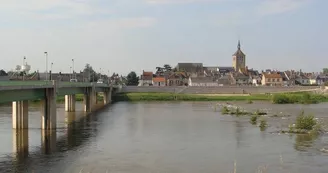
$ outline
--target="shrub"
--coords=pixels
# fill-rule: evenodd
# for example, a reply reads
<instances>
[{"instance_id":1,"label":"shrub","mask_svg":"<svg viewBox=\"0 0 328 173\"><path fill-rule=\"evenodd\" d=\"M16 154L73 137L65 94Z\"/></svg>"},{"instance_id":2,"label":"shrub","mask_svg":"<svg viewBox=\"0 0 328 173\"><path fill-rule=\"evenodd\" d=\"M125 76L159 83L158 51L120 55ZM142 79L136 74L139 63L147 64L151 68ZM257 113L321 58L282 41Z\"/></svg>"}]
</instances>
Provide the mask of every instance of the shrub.
<instances>
[{"instance_id":1,"label":"shrub","mask_svg":"<svg viewBox=\"0 0 328 173\"><path fill-rule=\"evenodd\" d=\"M267 127L267 123L266 119L262 118L261 117L259 128L260 126L261 130L265 129Z\"/></svg>"},{"instance_id":2,"label":"shrub","mask_svg":"<svg viewBox=\"0 0 328 173\"><path fill-rule=\"evenodd\" d=\"M221 108L221 113L224 114L229 114L230 112L227 106L225 106Z\"/></svg>"},{"instance_id":3,"label":"shrub","mask_svg":"<svg viewBox=\"0 0 328 173\"><path fill-rule=\"evenodd\" d=\"M317 123L314 116L312 115L306 115L305 116L304 111L302 111L299 116L298 116L296 120L295 127L296 129L307 130L313 130L314 127Z\"/></svg>"},{"instance_id":4,"label":"shrub","mask_svg":"<svg viewBox=\"0 0 328 173\"><path fill-rule=\"evenodd\" d=\"M253 124L253 125L257 123L257 120L258 116L256 115L252 115L250 119L251 124Z\"/></svg>"}]
</instances>

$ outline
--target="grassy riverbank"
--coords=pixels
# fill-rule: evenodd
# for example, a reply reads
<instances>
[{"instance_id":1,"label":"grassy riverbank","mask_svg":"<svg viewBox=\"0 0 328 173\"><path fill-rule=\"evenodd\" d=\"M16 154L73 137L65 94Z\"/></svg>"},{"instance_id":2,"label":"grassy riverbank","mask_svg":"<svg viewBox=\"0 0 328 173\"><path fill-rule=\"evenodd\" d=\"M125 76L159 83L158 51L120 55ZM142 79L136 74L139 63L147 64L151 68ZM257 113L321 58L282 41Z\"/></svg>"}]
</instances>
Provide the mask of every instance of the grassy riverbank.
<instances>
[{"instance_id":1,"label":"grassy riverbank","mask_svg":"<svg viewBox=\"0 0 328 173\"><path fill-rule=\"evenodd\" d=\"M258 100L268 100L271 98L267 95L262 94L258 95L249 95L225 94L221 95L217 94L210 95L208 94L204 95L200 94L184 94L162 93L122 93L114 96L113 95L113 100L118 101L237 101Z\"/></svg>"},{"instance_id":2,"label":"grassy riverbank","mask_svg":"<svg viewBox=\"0 0 328 173\"><path fill-rule=\"evenodd\" d=\"M113 96L113 101L246 101L250 103L253 101L270 101L275 104L292 104L296 103L301 104L313 104L321 102L328 102L328 97L323 95L307 93L300 92L298 93L274 94L273 95L263 94L257 94L251 95L243 94L245 95L239 94L184 94L162 93L121 93Z\"/></svg>"}]
</instances>

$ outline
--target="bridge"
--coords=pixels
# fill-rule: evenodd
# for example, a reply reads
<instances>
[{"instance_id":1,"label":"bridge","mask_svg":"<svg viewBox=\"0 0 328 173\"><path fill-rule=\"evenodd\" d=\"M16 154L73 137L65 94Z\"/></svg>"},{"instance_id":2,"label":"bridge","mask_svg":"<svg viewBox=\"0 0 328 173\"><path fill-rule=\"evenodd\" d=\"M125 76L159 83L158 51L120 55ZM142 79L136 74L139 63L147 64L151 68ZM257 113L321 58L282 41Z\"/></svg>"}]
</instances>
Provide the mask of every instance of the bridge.
<instances>
[{"instance_id":1,"label":"bridge","mask_svg":"<svg viewBox=\"0 0 328 173\"><path fill-rule=\"evenodd\" d=\"M84 109L85 112L90 112L94 111L95 106L97 102L97 93L103 93L103 97L104 105L109 104L111 101L113 87L117 87L109 84L97 83L64 82L54 81L8 81L4 82L0 82L0 104L5 103L12 102L12 107L13 129L28 129L28 100L41 100L41 109L42 117L41 128L45 130L51 130L56 129L56 108L57 96L65 96L65 110L68 112L75 112L76 94L82 94L84 95L83 99Z\"/></svg>"}]
</instances>

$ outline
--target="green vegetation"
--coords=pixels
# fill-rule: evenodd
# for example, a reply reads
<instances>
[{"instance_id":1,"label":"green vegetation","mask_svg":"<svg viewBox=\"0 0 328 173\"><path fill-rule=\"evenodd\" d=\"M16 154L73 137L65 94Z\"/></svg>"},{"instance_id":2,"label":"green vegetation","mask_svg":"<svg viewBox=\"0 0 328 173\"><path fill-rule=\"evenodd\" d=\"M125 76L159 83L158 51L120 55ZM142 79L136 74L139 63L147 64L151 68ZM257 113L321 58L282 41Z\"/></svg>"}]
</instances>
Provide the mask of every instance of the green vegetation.
<instances>
[{"instance_id":1,"label":"green vegetation","mask_svg":"<svg viewBox=\"0 0 328 173\"><path fill-rule=\"evenodd\" d=\"M258 124L257 123L257 121L258 115L252 115L250 119L250 123L254 125Z\"/></svg>"},{"instance_id":2,"label":"green vegetation","mask_svg":"<svg viewBox=\"0 0 328 173\"><path fill-rule=\"evenodd\" d=\"M122 93L113 96L113 100L118 101L236 101L257 100L269 100L270 98L266 95L262 94L256 95L249 95L245 96L237 95L234 96L233 94L228 96L226 95L210 95L188 94L184 94L162 93Z\"/></svg>"},{"instance_id":3,"label":"green vegetation","mask_svg":"<svg viewBox=\"0 0 328 173\"><path fill-rule=\"evenodd\" d=\"M249 104L252 104L254 102L251 100L247 100L248 105Z\"/></svg>"},{"instance_id":4,"label":"green vegetation","mask_svg":"<svg viewBox=\"0 0 328 173\"><path fill-rule=\"evenodd\" d=\"M303 112L305 111L301 111L296 120L295 124L289 125L289 133L306 134L311 134L315 135L320 134L318 133L322 131L321 126L316 120L314 116L310 114L307 115Z\"/></svg>"},{"instance_id":5,"label":"green vegetation","mask_svg":"<svg viewBox=\"0 0 328 173\"><path fill-rule=\"evenodd\" d=\"M316 104L316 103L328 101L328 99L327 97L323 95L310 93L306 92L301 92L297 93L293 93L279 94L274 94L271 99L272 103L277 104L292 104L296 103L301 104Z\"/></svg>"},{"instance_id":6,"label":"green vegetation","mask_svg":"<svg viewBox=\"0 0 328 173\"><path fill-rule=\"evenodd\" d=\"M236 108L228 108L227 106L223 106L221 109L221 113L224 115L234 115L238 116L245 115L251 115L260 116L268 114L264 112L263 112L259 110L258 110L255 112L254 113L245 111L238 107Z\"/></svg>"},{"instance_id":7,"label":"green vegetation","mask_svg":"<svg viewBox=\"0 0 328 173\"><path fill-rule=\"evenodd\" d=\"M118 101L245 101L249 104L256 100L261 101L271 101L275 104L292 104L296 103L301 104L313 104L328 101L328 97L318 94L314 94L306 92L298 92L296 93L275 94L273 95L262 94L246 95L219 95L185 94L163 93L121 93L113 96L113 100Z\"/></svg>"},{"instance_id":8,"label":"green vegetation","mask_svg":"<svg viewBox=\"0 0 328 173\"><path fill-rule=\"evenodd\" d=\"M262 117L260 120L260 125L259 126L262 131L265 130L266 127L268 126L267 121L266 119Z\"/></svg>"}]
</instances>

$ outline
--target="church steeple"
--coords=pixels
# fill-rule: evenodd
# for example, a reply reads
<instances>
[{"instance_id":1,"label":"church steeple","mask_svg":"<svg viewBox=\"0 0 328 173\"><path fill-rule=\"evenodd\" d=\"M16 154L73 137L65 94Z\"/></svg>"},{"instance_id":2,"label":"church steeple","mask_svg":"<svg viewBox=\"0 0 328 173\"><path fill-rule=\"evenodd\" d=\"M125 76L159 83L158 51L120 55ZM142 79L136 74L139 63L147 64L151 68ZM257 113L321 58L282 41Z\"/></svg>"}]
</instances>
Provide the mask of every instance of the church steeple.
<instances>
[{"instance_id":1,"label":"church steeple","mask_svg":"<svg viewBox=\"0 0 328 173\"><path fill-rule=\"evenodd\" d=\"M239 51L241 48L240 40L238 40L238 46L237 47Z\"/></svg>"}]
</instances>

